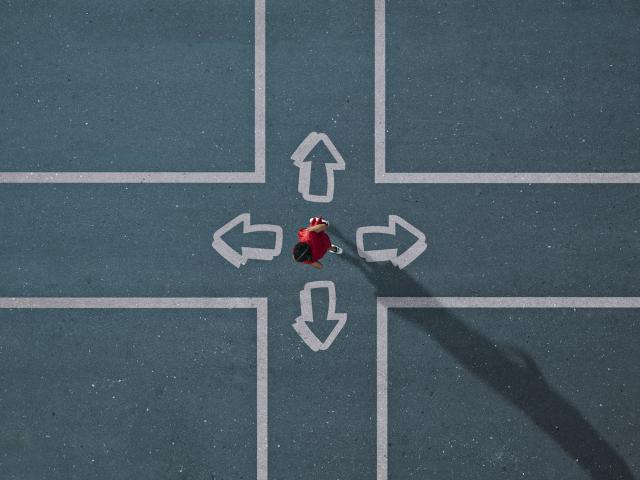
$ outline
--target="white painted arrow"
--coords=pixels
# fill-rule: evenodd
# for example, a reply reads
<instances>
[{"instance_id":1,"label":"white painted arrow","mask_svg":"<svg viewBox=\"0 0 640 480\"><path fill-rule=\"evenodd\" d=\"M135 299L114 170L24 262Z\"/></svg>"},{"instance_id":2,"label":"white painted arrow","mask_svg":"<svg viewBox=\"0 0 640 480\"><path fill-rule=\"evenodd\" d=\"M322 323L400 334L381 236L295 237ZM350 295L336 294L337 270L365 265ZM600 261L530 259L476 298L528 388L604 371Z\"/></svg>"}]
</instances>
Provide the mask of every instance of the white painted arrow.
<instances>
[{"instance_id":1,"label":"white painted arrow","mask_svg":"<svg viewBox=\"0 0 640 480\"><path fill-rule=\"evenodd\" d=\"M266 224L262 224L250 225L250 213L244 213L239 215L217 230L213 235L212 247L224 258L238 268L242 265L246 264L248 260L271 260L281 253L283 237L283 232L281 226ZM243 224L243 233L267 232L271 232L275 234L275 246L269 249L265 248L241 247L241 253L239 253L227 244L223 239L223 235L241 223Z\"/></svg>"},{"instance_id":2,"label":"white painted arrow","mask_svg":"<svg viewBox=\"0 0 640 480\"><path fill-rule=\"evenodd\" d=\"M345 170L345 163L343 158L327 135L323 133L311 132L297 148L290 158L294 161L294 165L300 169L299 176L298 190L306 201L322 203L327 203L333 201L334 189L334 170ZM334 163L325 162L325 169L327 177L327 193L324 195L315 195L310 193L311 181L311 173L312 161L304 161L319 142L323 142L326 148L328 149L335 161Z\"/></svg>"},{"instance_id":3,"label":"white painted arrow","mask_svg":"<svg viewBox=\"0 0 640 480\"><path fill-rule=\"evenodd\" d=\"M387 227L383 226L369 226L357 228L356 237L356 243L358 254L368 262L376 262L389 261L400 269L404 268L408 265L426 250L427 246L425 234L405 220L396 215L389 215L389 224ZM399 256L398 249L365 250L364 245L364 235L372 233L396 235L396 226L398 225L410 232L417 239L412 246Z\"/></svg>"},{"instance_id":4,"label":"white painted arrow","mask_svg":"<svg viewBox=\"0 0 640 480\"><path fill-rule=\"evenodd\" d=\"M300 294L301 315L297 318L292 326L309 348L315 352L319 350L327 350L331 345L345 325L347 318L347 313L335 313L336 297L335 284L330 281L316 281L306 283ZM337 322L329 336L322 343L310 329L309 324L313 323L312 294L312 289L327 288L329 297L329 304L326 319Z\"/></svg>"}]
</instances>

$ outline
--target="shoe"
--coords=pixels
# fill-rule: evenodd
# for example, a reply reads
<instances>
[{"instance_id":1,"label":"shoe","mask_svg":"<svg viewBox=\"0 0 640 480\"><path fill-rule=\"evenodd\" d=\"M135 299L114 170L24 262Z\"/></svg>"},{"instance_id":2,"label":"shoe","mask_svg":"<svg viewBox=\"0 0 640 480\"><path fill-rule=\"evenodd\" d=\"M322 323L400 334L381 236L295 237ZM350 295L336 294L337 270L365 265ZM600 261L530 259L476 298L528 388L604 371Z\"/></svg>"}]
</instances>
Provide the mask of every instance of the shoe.
<instances>
[{"instance_id":1,"label":"shoe","mask_svg":"<svg viewBox=\"0 0 640 480\"><path fill-rule=\"evenodd\" d=\"M331 250L328 250L331 252L339 255L343 253L343 249L342 248L335 245L333 245L331 246L337 249L335 251Z\"/></svg>"}]
</instances>

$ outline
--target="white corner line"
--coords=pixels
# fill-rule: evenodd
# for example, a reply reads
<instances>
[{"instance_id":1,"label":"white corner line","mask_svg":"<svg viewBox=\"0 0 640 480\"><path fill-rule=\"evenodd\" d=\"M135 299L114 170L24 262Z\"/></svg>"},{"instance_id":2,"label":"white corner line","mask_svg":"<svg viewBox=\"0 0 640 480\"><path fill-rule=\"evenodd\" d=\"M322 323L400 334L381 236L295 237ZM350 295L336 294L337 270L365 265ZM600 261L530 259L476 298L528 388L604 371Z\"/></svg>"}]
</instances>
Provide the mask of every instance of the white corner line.
<instances>
[{"instance_id":1,"label":"white corner line","mask_svg":"<svg viewBox=\"0 0 640 480\"><path fill-rule=\"evenodd\" d=\"M44 184L122 184L140 183L161 184L183 183L198 184L227 183L266 183L266 0L255 0L254 31L254 117L255 121L254 130L254 172L248 172L0 172L0 184L23 184L27 183Z\"/></svg>"},{"instance_id":2,"label":"white corner line","mask_svg":"<svg viewBox=\"0 0 640 480\"><path fill-rule=\"evenodd\" d=\"M257 387L256 403L257 465L257 480L268 480L268 299L263 297L176 297L172 298L166 297L0 297L0 309L256 309L256 330L257 336L256 353Z\"/></svg>"},{"instance_id":3,"label":"white corner line","mask_svg":"<svg viewBox=\"0 0 640 480\"><path fill-rule=\"evenodd\" d=\"M631 309L640 308L640 297L377 297L376 370L377 383L376 400L377 422L376 426L377 480L388 480L388 309L393 308L429 308L433 309L442 308L511 308L517 309L536 308L591 308L596 309L627 308Z\"/></svg>"},{"instance_id":4,"label":"white corner line","mask_svg":"<svg viewBox=\"0 0 640 480\"><path fill-rule=\"evenodd\" d=\"M374 119L375 123L374 138L374 183L379 184L403 184L407 183L420 184L635 184L640 183L640 172L612 172L608 173L594 172L552 172L548 173L516 172L481 173L463 172L441 173L431 172L386 172L386 37L385 12L386 0L375 0L375 9L374 32L375 41L374 66Z\"/></svg>"}]
</instances>

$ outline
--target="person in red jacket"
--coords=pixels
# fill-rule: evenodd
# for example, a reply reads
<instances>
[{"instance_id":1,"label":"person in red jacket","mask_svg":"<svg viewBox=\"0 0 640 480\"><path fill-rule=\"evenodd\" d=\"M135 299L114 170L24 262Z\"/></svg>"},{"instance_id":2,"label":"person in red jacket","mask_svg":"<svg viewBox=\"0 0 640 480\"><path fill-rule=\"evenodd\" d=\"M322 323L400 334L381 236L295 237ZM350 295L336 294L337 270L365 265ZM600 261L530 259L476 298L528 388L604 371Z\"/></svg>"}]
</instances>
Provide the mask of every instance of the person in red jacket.
<instances>
[{"instance_id":1,"label":"person in red jacket","mask_svg":"<svg viewBox=\"0 0 640 480\"><path fill-rule=\"evenodd\" d=\"M325 231L328 227L330 223L320 217L311 217L309 227L299 229L298 236L299 242L293 247L293 257L296 262L309 264L315 268L320 269L324 266L318 261L328 252L342 255L343 249L333 244Z\"/></svg>"}]
</instances>

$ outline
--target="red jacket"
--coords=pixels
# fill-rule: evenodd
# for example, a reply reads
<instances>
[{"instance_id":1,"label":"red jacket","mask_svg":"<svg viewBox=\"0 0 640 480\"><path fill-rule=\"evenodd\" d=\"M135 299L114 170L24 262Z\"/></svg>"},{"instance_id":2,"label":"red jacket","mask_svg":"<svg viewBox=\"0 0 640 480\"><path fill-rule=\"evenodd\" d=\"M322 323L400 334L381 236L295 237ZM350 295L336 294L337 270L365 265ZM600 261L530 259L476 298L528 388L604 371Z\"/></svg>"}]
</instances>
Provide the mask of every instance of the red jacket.
<instances>
[{"instance_id":1,"label":"red jacket","mask_svg":"<svg viewBox=\"0 0 640 480\"><path fill-rule=\"evenodd\" d=\"M304 263L310 264L315 262L322 258L331 247L331 241L328 235L324 232L311 232L301 227L298 232L298 238L300 242L306 243L310 246L312 259L309 261L305 261Z\"/></svg>"}]
</instances>

